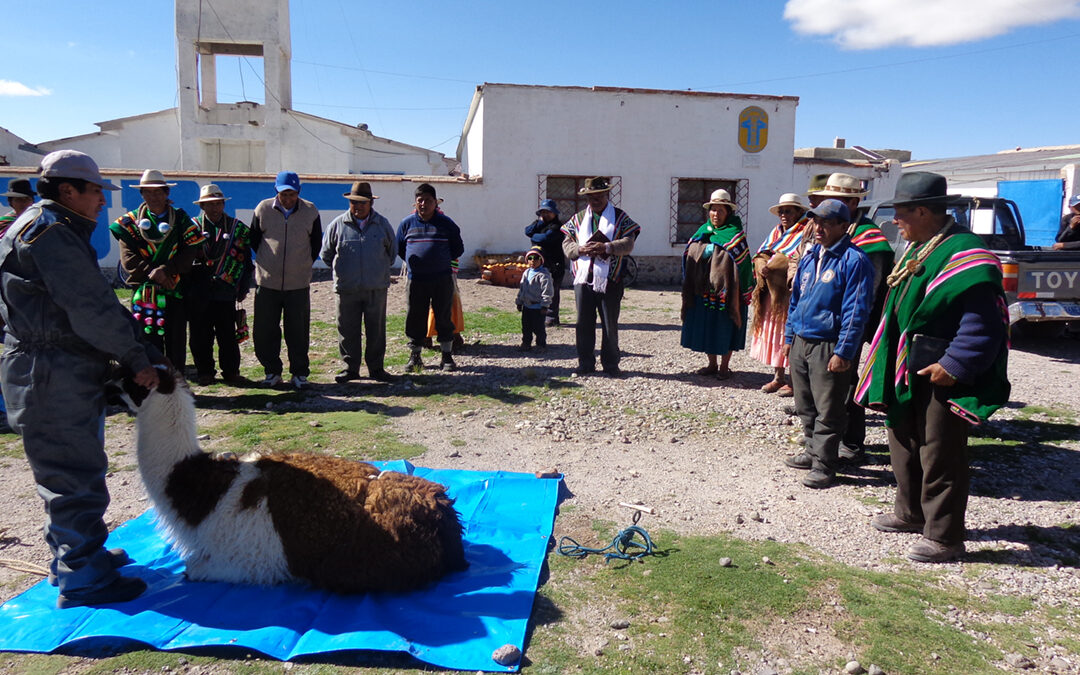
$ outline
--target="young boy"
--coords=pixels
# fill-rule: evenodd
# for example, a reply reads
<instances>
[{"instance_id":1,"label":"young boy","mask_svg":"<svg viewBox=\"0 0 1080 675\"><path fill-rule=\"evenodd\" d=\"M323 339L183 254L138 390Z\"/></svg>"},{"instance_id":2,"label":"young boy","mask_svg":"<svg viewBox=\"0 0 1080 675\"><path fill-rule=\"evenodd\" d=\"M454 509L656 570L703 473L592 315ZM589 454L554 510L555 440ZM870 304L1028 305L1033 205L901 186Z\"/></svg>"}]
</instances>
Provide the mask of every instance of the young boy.
<instances>
[{"instance_id":1,"label":"young boy","mask_svg":"<svg viewBox=\"0 0 1080 675\"><path fill-rule=\"evenodd\" d=\"M544 260L540 246L533 246L526 255L527 269L521 277L519 292L516 301L517 306L522 315L522 350L527 351L531 349L534 334L538 350L546 348L545 314L553 299L554 287L551 273L543 266Z\"/></svg>"}]
</instances>

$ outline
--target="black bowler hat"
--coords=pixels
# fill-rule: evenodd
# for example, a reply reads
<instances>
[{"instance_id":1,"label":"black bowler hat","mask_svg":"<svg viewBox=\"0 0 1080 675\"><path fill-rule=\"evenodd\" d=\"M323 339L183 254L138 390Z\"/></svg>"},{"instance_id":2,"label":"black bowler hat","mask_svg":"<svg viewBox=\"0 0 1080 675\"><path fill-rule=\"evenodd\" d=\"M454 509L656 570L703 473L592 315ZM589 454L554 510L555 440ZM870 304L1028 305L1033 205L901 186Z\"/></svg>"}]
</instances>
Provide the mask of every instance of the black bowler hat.
<instances>
[{"instance_id":1,"label":"black bowler hat","mask_svg":"<svg viewBox=\"0 0 1080 675\"><path fill-rule=\"evenodd\" d=\"M10 181L8 185L8 191L4 193L0 193L0 197L13 198L21 197L34 199L34 193L31 188L29 179L16 178Z\"/></svg>"},{"instance_id":2,"label":"black bowler hat","mask_svg":"<svg viewBox=\"0 0 1080 675\"><path fill-rule=\"evenodd\" d=\"M882 203L880 207L886 207L916 205L928 205L938 203L945 204L959 197L959 195L947 195L947 178L937 173L917 171L903 174L898 182L893 199Z\"/></svg>"}]
</instances>

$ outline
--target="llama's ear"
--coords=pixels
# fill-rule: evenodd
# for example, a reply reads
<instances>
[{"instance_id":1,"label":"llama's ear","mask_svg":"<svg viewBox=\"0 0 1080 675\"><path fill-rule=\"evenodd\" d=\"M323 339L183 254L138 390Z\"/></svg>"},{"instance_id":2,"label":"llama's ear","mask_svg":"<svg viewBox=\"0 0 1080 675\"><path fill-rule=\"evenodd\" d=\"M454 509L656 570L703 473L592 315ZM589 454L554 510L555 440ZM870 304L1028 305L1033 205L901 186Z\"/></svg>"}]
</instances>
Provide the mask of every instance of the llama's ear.
<instances>
[{"instance_id":1,"label":"llama's ear","mask_svg":"<svg viewBox=\"0 0 1080 675\"><path fill-rule=\"evenodd\" d=\"M158 370L159 384L157 388L157 392L167 395L173 393L176 387L176 383L178 374L176 370L166 360L166 363L160 364L155 364L154 368Z\"/></svg>"}]
</instances>

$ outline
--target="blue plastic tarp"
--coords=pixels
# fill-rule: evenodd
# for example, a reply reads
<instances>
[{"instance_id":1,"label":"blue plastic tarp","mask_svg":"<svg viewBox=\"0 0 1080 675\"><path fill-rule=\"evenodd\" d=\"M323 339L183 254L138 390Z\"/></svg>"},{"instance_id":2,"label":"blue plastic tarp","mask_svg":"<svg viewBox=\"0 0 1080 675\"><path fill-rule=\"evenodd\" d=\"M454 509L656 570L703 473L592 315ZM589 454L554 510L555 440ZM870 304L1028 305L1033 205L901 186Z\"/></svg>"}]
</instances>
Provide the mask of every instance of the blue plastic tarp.
<instances>
[{"instance_id":1,"label":"blue plastic tarp","mask_svg":"<svg viewBox=\"0 0 1080 675\"><path fill-rule=\"evenodd\" d=\"M357 650L404 652L440 668L516 672L518 665L502 666L492 660L492 652L509 643L524 651L525 634L552 528L560 481L535 478L532 474L424 469L405 462L375 463L386 469L414 474L446 485L463 521L468 570L445 577L432 587L406 594L338 595L297 585L266 587L186 581L183 563L155 528L152 509L111 533L108 545L124 547L136 562L122 571L145 579L150 589L132 602L95 608L56 609L56 590L43 581L0 607L0 651L80 653L81 648L98 654L145 645L162 650L234 646L283 660L312 655Z\"/></svg>"}]
</instances>

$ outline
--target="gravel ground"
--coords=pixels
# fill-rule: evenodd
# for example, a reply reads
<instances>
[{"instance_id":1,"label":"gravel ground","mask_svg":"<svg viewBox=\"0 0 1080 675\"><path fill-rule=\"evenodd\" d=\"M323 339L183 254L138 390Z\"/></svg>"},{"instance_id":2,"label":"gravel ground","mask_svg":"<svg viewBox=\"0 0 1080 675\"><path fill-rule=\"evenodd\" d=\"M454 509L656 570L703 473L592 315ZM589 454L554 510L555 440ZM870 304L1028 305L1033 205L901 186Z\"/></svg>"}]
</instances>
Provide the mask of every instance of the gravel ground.
<instances>
[{"instance_id":1,"label":"gravel ground","mask_svg":"<svg viewBox=\"0 0 1080 675\"><path fill-rule=\"evenodd\" d=\"M630 515L618 502L640 502L658 510L640 523L650 530L668 529L691 534L730 532L739 537L803 543L843 563L873 570L930 569L902 561L911 536L879 533L868 525L873 514L890 510L894 488L880 415L868 415L869 464L845 469L837 486L817 492L800 485L801 473L781 465L782 457L795 452L796 419L783 410L792 402L759 391L772 371L738 351L730 362L735 376L723 381L692 374L706 359L679 347L678 292L671 289L629 289L623 303L621 339L624 378L570 376L576 363L573 325L549 329L549 349L543 354L518 352L516 337L491 338L466 329L467 346L456 373L405 378L393 384L334 385L331 375L341 366L333 359L312 377L313 386L301 409L316 410L358 400L396 406L391 424L402 439L429 448L414 464L449 468L521 471L558 470L564 474L573 514L557 518L555 535L586 532L592 518L628 524ZM1009 438L1020 443L1000 447L990 437L974 457L967 561L931 566L944 582L980 594L1028 595L1047 605L1080 606L1080 574L1075 566L1080 544L1076 498L1080 491L1080 390L1074 384L1080 375L1080 340L1066 339L1017 343L1010 357L1011 405L997 414L983 436ZM0 459L0 555L45 565L48 553L40 535L40 505L24 460L10 452ZM108 478L113 499L107 519L111 528L143 511L147 504L136 472L119 470ZM490 306L512 310L515 291L462 278L460 286L466 311ZM118 467L134 462L130 419L112 414L107 429L109 448ZM0 600L7 600L37 580L22 573L0 567ZM314 284L313 318L333 321L333 295L328 281ZM415 409L419 392L484 394L484 398L452 400ZM1037 666L1056 658L1080 670L1080 655L1058 653L1049 648L1042 650ZM391 288L389 313L403 312L403 284ZM572 317L572 291L564 290L564 317ZM392 335L390 350L404 351L402 340ZM336 344L312 346L336 356ZM426 359L433 369L438 357L427 351ZM521 384L548 387L521 391ZM244 363L254 362L248 344Z\"/></svg>"}]
</instances>

